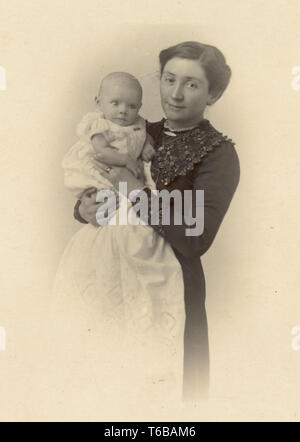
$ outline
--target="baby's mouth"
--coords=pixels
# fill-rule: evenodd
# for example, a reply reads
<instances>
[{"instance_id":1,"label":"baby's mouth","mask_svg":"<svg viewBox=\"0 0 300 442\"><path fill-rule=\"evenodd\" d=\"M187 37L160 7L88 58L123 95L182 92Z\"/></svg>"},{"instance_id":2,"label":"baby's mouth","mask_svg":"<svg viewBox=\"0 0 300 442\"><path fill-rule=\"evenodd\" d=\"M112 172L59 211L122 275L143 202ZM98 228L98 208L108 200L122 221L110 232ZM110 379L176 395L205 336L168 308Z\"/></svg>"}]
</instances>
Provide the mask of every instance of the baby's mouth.
<instances>
[{"instance_id":1,"label":"baby's mouth","mask_svg":"<svg viewBox=\"0 0 300 442\"><path fill-rule=\"evenodd\" d=\"M114 120L115 121L119 124L125 126L131 125L130 124L130 122L125 118L118 117L114 118Z\"/></svg>"}]
</instances>

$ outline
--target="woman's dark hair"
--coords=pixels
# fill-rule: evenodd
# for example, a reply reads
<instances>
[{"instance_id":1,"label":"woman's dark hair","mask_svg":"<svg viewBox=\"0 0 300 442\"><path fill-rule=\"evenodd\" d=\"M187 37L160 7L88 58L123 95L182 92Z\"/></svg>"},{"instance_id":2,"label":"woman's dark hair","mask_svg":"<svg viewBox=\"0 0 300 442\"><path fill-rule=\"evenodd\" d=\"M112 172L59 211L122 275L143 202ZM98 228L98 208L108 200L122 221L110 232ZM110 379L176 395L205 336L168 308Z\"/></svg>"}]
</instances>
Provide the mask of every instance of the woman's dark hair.
<instances>
[{"instance_id":1,"label":"woman's dark hair","mask_svg":"<svg viewBox=\"0 0 300 442\"><path fill-rule=\"evenodd\" d=\"M168 61L175 57L187 59L198 60L203 68L207 77L209 84L209 92L215 95L219 94L220 97L225 90L229 83L231 75L231 69L226 63L226 59L220 50L213 46L192 41L187 41L168 48L161 51L159 55L160 67L160 74L162 75L165 66Z\"/></svg>"}]
</instances>

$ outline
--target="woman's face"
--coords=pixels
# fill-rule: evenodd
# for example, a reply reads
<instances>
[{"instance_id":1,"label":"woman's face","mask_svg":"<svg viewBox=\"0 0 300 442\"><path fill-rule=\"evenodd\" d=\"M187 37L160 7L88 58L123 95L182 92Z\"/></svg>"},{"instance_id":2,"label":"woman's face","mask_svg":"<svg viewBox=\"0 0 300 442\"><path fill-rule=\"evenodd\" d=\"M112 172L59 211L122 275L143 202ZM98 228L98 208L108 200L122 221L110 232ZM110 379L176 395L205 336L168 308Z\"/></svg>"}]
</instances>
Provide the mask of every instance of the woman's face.
<instances>
[{"instance_id":1,"label":"woman's face","mask_svg":"<svg viewBox=\"0 0 300 442\"><path fill-rule=\"evenodd\" d=\"M203 114L207 104L212 104L213 98L209 92L209 84L204 70L198 60L185 59L176 57L168 61L165 66L161 78L160 85L161 103L166 116L170 124L174 129L179 128L190 127L199 123L203 117Z\"/></svg>"}]
</instances>

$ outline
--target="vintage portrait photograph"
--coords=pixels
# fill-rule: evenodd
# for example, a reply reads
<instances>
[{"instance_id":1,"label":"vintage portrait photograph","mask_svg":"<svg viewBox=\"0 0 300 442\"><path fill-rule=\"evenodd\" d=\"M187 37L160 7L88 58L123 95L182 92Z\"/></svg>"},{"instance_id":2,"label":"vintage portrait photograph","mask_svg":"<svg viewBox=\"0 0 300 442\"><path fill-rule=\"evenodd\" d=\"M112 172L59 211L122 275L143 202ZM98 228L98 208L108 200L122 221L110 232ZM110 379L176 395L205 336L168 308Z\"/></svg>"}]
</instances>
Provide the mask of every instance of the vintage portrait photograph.
<instances>
[{"instance_id":1,"label":"vintage portrait photograph","mask_svg":"<svg viewBox=\"0 0 300 442\"><path fill-rule=\"evenodd\" d=\"M100 0L0 2L0 93L2 185L0 311L0 422L260 422L299 421L300 311L298 257L299 240L300 88L300 1L225 0L149 1L115 1Z\"/></svg>"}]
</instances>

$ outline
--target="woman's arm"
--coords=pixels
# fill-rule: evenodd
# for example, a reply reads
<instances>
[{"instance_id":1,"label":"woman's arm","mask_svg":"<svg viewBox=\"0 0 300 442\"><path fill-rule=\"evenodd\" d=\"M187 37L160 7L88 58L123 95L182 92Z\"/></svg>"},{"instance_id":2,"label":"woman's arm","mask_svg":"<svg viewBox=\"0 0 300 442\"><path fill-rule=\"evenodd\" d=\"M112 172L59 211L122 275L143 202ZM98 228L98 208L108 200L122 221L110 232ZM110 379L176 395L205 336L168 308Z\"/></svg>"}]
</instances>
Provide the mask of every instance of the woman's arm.
<instances>
[{"instance_id":1,"label":"woman's arm","mask_svg":"<svg viewBox=\"0 0 300 442\"><path fill-rule=\"evenodd\" d=\"M162 225L162 221L157 225L151 226L161 235L176 249L183 255L187 257L201 256L209 249L216 235L233 196L239 181L240 171L238 157L233 145L226 141L222 146L216 148L211 152L195 167L194 174L194 191L199 190L204 190L204 228L203 233L197 236L186 236L186 230L192 227L186 224L174 225L174 208L173 204L170 209L170 217L171 221L170 225ZM196 199L193 197L193 209L195 209ZM154 207L158 207L157 203Z\"/></svg>"},{"instance_id":2,"label":"woman's arm","mask_svg":"<svg viewBox=\"0 0 300 442\"><path fill-rule=\"evenodd\" d=\"M203 233L196 236L186 236L186 229L193 227L184 223L180 225L174 225L174 206L170 205L170 225L163 225L160 218L159 225L152 225L152 227L183 255L187 257L201 256L209 249L215 237L231 201L239 181L240 173L239 162L238 157L233 145L227 141L221 146L216 148L211 152L195 167L194 174L194 191L199 190L204 190L204 228ZM132 190L142 190L144 186L142 182L138 180L125 168L115 168L109 173L102 170L103 175L116 186L119 181L126 181L128 193ZM88 221L90 218L95 219L96 211L91 201L87 199L84 204L77 206L80 217ZM151 214L151 199L148 197L149 209L148 213ZM151 216L144 220L151 225ZM151 195L152 199L158 198L153 192ZM158 202L153 206L158 207ZM147 193L151 192L149 188ZM194 197L194 204L196 200Z\"/></svg>"},{"instance_id":3,"label":"woman's arm","mask_svg":"<svg viewBox=\"0 0 300 442\"><path fill-rule=\"evenodd\" d=\"M76 203L74 209L74 218L81 223L90 224L94 225L95 227L99 226L96 220L96 214L98 210L102 203L98 203L96 200L97 190L96 188L89 188L84 191L80 199Z\"/></svg>"},{"instance_id":4,"label":"woman's arm","mask_svg":"<svg viewBox=\"0 0 300 442\"><path fill-rule=\"evenodd\" d=\"M90 223L99 228L96 218L97 211L101 208L102 203L97 203L97 189L87 189L76 203L74 210L74 218L81 223ZM126 167L113 167L108 173L106 170L106 165L99 162L98 166L99 170L104 177L117 189L120 182L127 182L127 191L126 198L132 190L141 190L145 187L144 183L140 178L136 178ZM118 208L119 202L117 196L116 202L117 204L116 208ZM112 206L114 205L115 201L113 198L112 202Z\"/></svg>"}]
</instances>

